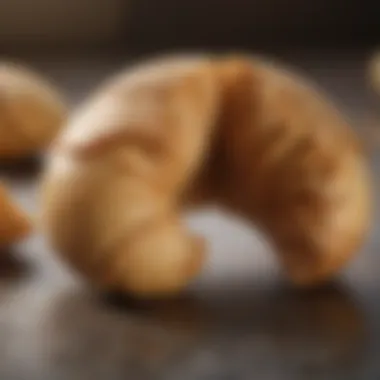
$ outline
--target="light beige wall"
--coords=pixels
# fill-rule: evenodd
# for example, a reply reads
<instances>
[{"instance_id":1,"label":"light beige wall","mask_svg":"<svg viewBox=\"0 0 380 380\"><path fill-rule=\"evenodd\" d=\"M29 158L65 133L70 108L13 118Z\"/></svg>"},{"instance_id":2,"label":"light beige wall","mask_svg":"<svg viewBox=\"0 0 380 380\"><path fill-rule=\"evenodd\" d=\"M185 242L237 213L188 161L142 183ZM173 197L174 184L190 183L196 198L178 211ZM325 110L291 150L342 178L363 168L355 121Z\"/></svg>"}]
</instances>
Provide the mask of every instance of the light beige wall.
<instances>
[{"instance_id":1,"label":"light beige wall","mask_svg":"<svg viewBox=\"0 0 380 380\"><path fill-rule=\"evenodd\" d=\"M126 0L0 0L0 43L14 45L24 44L65 43L79 44L86 43L99 43L112 41L121 36L125 19Z\"/></svg>"}]
</instances>

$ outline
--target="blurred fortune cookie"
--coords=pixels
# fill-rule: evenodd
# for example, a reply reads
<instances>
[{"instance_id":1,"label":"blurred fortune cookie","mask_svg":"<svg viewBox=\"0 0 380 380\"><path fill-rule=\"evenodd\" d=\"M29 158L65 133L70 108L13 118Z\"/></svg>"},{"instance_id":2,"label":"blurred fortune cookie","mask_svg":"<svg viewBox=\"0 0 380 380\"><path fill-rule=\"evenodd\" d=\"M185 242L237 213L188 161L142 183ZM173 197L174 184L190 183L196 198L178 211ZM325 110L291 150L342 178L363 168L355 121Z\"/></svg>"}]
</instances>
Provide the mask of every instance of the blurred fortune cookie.
<instances>
[{"instance_id":1,"label":"blurred fortune cookie","mask_svg":"<svg viewBox=\"0 0 380 380\"><path fill-rule=\"evenodd\" d=\"M66 108L59 92L41 76L25 67L11 63L0 62L0 159L10 159L23 158L37 154L46 149L61 127L66 116Z\"/></svg>"},{"instance_id":2,"label":"blurred fortune cookie","mask_svg":"<svg viewBox=\"0 0 380 380\"><path fill-rule=\"evenodd\" d=\"M29 235L32 229L32 223L27 215L12 197L9 191L4 183L0 182L0 248L13 244Z\"/></svg>"}]
</instances>

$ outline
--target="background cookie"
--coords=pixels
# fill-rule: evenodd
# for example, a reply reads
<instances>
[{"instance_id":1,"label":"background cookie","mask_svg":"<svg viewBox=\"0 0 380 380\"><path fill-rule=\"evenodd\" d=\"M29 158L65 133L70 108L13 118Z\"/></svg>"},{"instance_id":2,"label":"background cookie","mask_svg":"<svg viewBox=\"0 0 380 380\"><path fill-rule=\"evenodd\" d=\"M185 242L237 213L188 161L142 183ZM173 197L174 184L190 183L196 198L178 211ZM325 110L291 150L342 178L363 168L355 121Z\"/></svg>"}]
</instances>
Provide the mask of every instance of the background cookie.
<instances>
[{"instance_id":1,"label":"background cookie","mask_svg":"<svg viewBox=\"0 0 380 380\"><path fill-rule=\"evenodd\" d=\"M0 158L16 158L33 155L46 148L61 127L66 115L66 109L59 93L43 78L37 74L26 68L9 63L0 63Z\"/></svg>"}]
</instances>

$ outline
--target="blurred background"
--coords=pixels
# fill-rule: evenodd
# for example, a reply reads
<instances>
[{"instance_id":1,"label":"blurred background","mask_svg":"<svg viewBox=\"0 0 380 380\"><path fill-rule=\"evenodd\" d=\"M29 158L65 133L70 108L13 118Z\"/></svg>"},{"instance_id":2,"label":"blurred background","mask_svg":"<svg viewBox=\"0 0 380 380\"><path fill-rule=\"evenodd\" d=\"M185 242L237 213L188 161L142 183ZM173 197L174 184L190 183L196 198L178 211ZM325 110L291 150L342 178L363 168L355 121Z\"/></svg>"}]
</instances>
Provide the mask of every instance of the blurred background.
<instances>
[{"instance_id":1,"label":"blurred background","mask_svg":"<svg viewBox=\"0 0 380 380\"><path fill-rule=\"evenodd\" d=\"M0 281L0 380L100 379L169 380L378 380L380 376L380 301L379 261L380 229L376 204L374 227L370 237L360 253L333 286L307 295L289 291L282 281L276 261L264 242L238 221L215 210L189 217L189 225L204 234L210 241L210 261L193 289L192 297L170 302L139 305L101 299L78 284L45 245L41 236L36 234L15 249L16 262L2 263ZM242 50L276 57L304 72L324 88L350 118L365 142L369 140L366 126L379 126L379 99L370 88L367 76L368 61L380 42L380 2L352 0L255 0L0 0L0 59L19 60L46 75L62 89L74 107L104 78L137 58L165 52L219 50ZM33 214L37 209L38 166L0 169L0 175L6 179L20 203ZM380 156L375 148L368 152L375 179L380 176Z\"/></svg>"},{"instance_id":2,"label":"blurred background","mask_svg":"<svg viewBox=\"0 0 380 380\"><path fill-rule=\"evenodd\" d=\"M271 0L180 0L98 0L2 0L0 4L0 46L7 51L23 50L34 51L38 50L63 51L99 49L106 51L117 50L125 53L148 52L161 49L225 47L254 49L259 47L264 48L271 46L282 49L300 47L314 48L361 47L376 44L380 30L379 20L380 4L376 2L353 0L344 2L336 0L322 0L310 2L298 0L279 1Z\"/></svg>"},{"instance_id":3,"label":"blurred background","mask_svg":"<svg viewBox=\"0 0 380 380\"><path fill-rule=\"evenodd\" d=\"M256 54L264 54L285 60L287 64L294 64L332 89L332 93L346 94L346 85L341 79L347 74L355 83L360 95L354 100L355 116L362 111L358 103L374 106L371 94L363 91L363 84L367 86L364 69L380 38L380 6L379 2L352 0L344 2L336 0L322 0L310 2L298 0L279 1L271 0L159 0L1 0L0 5L0 51L5 59L18 59L49 75L65 89L70 88L69 100L74 103L81 98L103 78L135 59L162 53L182 51L229 51L238 50ZM350 110L353 105L349 94L347 101L342 106ZM74 78L80 77L80 85ZM336 79L339 71L340 81Z\"/></svg>"}]
</instances>

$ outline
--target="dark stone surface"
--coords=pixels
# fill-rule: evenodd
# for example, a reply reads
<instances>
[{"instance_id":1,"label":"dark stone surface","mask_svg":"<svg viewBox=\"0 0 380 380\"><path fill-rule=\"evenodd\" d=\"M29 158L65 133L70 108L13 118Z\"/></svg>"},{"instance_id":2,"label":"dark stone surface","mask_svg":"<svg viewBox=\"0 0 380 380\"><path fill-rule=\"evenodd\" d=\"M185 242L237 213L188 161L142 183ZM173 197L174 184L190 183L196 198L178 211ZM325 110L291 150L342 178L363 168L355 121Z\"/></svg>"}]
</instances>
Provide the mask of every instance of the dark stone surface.
<instances>
[{"instance_id":1,"label":"dark stone surface","mask_svg":"<svg viewBox=\"0 0 380 380\"><path fill-rule=\"evenodd\" d=\"M92 292L61 263L47 247L42 236L38 232L9 251L3 251L0 262L0 380L100 379L235 380L314 380L377 380L380 376L380 325L379 236L378 211L370 238L356 258L331 285L314 292L297 292L288 288L282 278L268 246L238 221L215 210L189 216L189 223L193 228L204 232L211 242L209 262L201 276L181 299L161 302L144 302ZM366 125L377 122L380 103L365 85L366 53L303 53L289 54L285 57L315 79L330 93L353 120L361 136L368 140ZM24 59L60 83L74 105L105 76L122 65L122 59L98 58L38 57ZM33 215L38 211L37 188L40 167L38 160L30 163L2 164L0 171L6 182L10 184L18 201ZM379 176L380 157L374 149L370 157L375 179Z\"/></svg>"}]
</instances>

